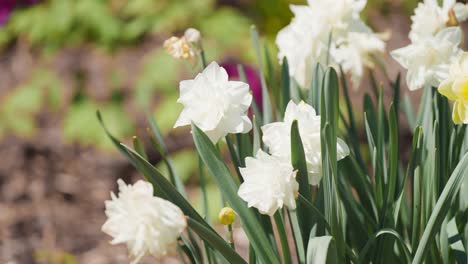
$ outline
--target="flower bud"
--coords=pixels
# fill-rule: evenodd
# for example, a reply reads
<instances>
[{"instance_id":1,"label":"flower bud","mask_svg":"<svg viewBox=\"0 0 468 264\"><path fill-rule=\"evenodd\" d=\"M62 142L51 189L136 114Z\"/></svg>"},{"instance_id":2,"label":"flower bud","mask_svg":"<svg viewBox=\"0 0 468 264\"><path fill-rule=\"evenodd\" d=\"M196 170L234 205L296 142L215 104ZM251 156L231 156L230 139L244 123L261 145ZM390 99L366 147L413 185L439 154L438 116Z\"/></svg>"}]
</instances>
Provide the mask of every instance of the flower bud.
<instances>
[{"instance_id":1,"label":"flower bud","mask_svg":"<svg viewBox=\"0 0 468 264\"><path fill-rule=\"evenodd\" d=\"M189 42L194 43L200 42L199 41L201 37L200 31L196 30L198 29L191 28L189 28L185 31L184 35L185 39Z\"/></svg>"},{"instance_id":2,"label":"flower bud","mask_svg":"<svg viewBox=\"0 0 468 264\"><path fill-rule=\"evenodd\" d=\"M233 209L229 207L225 207L223 208L222 208L218 216L219 222L224 225L230 225L234 222L235 218L235 213Z\"/></svg>"}]
</instances>

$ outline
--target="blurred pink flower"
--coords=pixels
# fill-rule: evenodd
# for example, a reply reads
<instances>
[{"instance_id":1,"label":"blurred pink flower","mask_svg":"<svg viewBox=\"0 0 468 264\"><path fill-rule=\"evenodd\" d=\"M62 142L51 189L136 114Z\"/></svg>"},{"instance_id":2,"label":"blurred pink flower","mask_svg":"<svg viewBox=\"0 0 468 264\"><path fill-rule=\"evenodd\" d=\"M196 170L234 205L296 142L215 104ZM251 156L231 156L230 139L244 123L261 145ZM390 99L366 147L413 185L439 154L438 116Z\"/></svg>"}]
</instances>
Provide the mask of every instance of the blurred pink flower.
<instances>
[{"instance_id":1,"label":"blurred pink flower","mask_svg":"<svg viewBox=\"0 0 468 264\"><path fill-rule=\"evenodd\" d=\"M243 67L245 72L246 78L252 92L254 100L260 111L262 111L262 93L261 80L256 69L246 64L241 64ZM240 80L240 75L237 68L238 64L231 61L227 61L220 64L227 72L230 80Z\"/></svg>"},{"instance_id":2,"label":"blurred pink flower","mask_svg":"<svg viewBox=\"0 0 468 264\"><path fill-rule=\"evenodd\" d=\"M8 20L12 11L17 7L30 5L35 4L41 0L0 0L0 25L1 25L5 24Z\"/></svg>"}]
</instances>

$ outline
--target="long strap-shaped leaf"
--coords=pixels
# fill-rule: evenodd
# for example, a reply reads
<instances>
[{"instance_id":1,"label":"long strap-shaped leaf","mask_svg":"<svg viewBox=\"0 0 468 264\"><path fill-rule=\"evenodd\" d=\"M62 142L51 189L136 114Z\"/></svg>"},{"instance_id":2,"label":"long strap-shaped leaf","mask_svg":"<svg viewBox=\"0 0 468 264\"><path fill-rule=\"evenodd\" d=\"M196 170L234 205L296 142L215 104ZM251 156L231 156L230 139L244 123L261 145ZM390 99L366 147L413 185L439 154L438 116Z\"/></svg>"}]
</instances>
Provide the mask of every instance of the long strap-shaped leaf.
<instances>
[{"instance_id":1,"label":"long strap-shaped leaf","mask_svg":"<svg viewBox=\"0 0 468 264\"><path fill-rule=\"evenodd\" d=\"M307 200L312 200L312 195L310 185L308 179L308 173L306 161L305 154L302 141L300 135L298 125L298 121L294 120L291 127L291 161L294 169L298 171L296 178L299 184L299 194ZM313 212L306 206L305 206L303 201L299 200L297 203L297 210L298 218L302 234L303 241L305 242L304 246L307 247L307 243L310 231L312 227L313 221Z\"/></svg>"},{"instance_id":2,"label":"long strap-shaped leaf","mask_svg":"<svg viewBox=\"0 0 468 264\"><path fill-rule=\"evenodd\" d=\"M371 247L377 242L377 238L383 235L389 235L393 236L400 245L400 248L402 248L405 255L407 261L409 261L411 254L402 237L394 230L389 228L385 228L381 230L380 230L372 235L371 239L369 240L361 251L358 258L358 263L362 263L366 255Z\"/></svg>"},{"instance_id":3,"label":"long strap-shaped leaf","mask_svg":"<svg viewBox=\"0 0 468 264\"><path fill-rule=\"evenodd\" d=\"M229 263L237 263L242 264L247 262L233 250L229 244L227 244L225 240L220 237L211 230L206 228L204 225L193 219L189 217L187 220L188 226L213 248L219 251Z\"/></svg>"},{"instance_id":4,"label":"long strap-shaped leaf","mask_svg":"<svg viewBox=\"0 0 468 264\"><path fill-rule=\"evenodd\" d=\"M336 247L332 236L327 236L313 237L311 236L309 240L307 251L307 264L334 264L339 263L339 259L337 253Z\"/></svg>"},{"instance_id":5,"label":"long strap-shaped leaf","mask_svg":"<svg viewBox=\"0 0 468 264\"><path fill-rule=\"evenodd\" d=\"M197 126L192 124L192 133L195 144L200 156L204 162L224 196L226 200L241 218L245 232L248 237L250 242L254 249L257 256L261 259L263 263L279 264L279 261L266 235L262 231L263 229L252 211L247 207L245 202L241 200L237 193L237 187L227 167L223 161L215 147L208 137Z\"/></svg>"},{"instance_id":6,"label":"long strap-shaped leaf","mask_svg":"<svg viewBox=\"0 0 468 264\"><path fill-rule=\"evenodd\" d=\"M418 264L424 261L425 254L429 248L437 232L438 232L445 217L450 208L450 205L453 201L456 195L459 190L464 178L468 173L468 153L466 153L455 169L450 177L439 198L431 214L428 222L424 231L417 249L414 256L412 264Z\"/></svg>"}]
</instances>

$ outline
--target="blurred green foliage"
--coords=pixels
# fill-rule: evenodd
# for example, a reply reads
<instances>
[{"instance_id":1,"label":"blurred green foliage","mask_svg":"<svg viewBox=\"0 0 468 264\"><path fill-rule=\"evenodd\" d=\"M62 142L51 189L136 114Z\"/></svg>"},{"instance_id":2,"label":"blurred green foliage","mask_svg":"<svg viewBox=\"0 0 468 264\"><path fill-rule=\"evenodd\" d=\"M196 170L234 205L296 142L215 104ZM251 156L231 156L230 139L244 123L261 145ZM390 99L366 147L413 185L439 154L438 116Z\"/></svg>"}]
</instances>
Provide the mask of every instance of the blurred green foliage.
<instances>
[{"instance_id":1,"label":"blurred green foliage","mask_svg":"<svg viewBox=\"0 0 468 264\"><path fill-rule=\"evenodd\" d=\"M149 33L154 34L171 32L185 26L191 22L212 12L213 0L199 0L195 1L179 0L134 0L130 1L126 0L51 0L14 12L9 22L0 32L0 45L6 43L19 36L23 36L29 40L31 44L42 48L55 49L68 45L75 45L92 43L111 50L126 45L133 43Z\"/></svg>"},{"instance_id":2,"label":"blurred green foliage","mask_svg":"<svg viewBox=\"0 0 468 264\"><path fill-rule=\"evenodd\" d=\"M7 24L0 28L0 56L9 56L11 46L18 42L25 43L38 62L33 64L32 76L0 98L0 136L10 134L22 137L32 137L37 132L38 122L37 118L40 113L51 113L57 116L63 130L63 138L68 142L74 142L109 149L110 145L95 117L95 111L99 109L113 132L120 137L129 137L135 133L135 125L129 120L136 120L128 113L142 112L155 105L154 112L158 117L162 130L166 135L171 130L181 106L175 103L178 93L178 82L185 78L192 78L199 69L199 64L176 60L168 55L162 47L162 41L172 35L180 35L188 27L200 28L209 61L227 56L243 61L249 61L253 57L250 47L249 26L253 23L235 8L217 6L214 0L45 0L36 5L15 11ZM81 68L93 66L84 62L84 66L70 67L74 72L67 72L67 76L76 79L64 80L50 62L60 60L63 53L74 49L95 50L111 61L123 53L140 59L122 75L122 68L127 69L125 65L109 64L108 75L98 76L106 81L109 87L105 87L107 95L97 98L93 91L92 76L88 76L92 70ZM116 91L121 94L119 99L112 96ZM71 100L65 94L75 96Z\"/></svg>"},{"instance_id":3,"label":"blurred green foliage","mask_svg":"<svg viewBox=\"0 0 468 264\"><path fill-rule=\"evenodd\" d=\"M35 252L34 257L36 261L41 263L60 264L76 264L77 262L76 257L66 252L60 251L43 250L39 250Z\"/></svg>"},{"instance_id":4,"label":"blurred green foliage","mask_svg":"<svg viewBox=\"0 0 468 264\"><path fill-rule=\"evenodd\" d=\"M60 108L61 93L59 80L53 73L42 69L39 69L33 73L30 81L21 85L12 91L0 100L0 136L9 133L20 135L32 135L35 131L34 121L36 113L45 107L52 111L56 111Z\"/></svg>"}]
</instances>

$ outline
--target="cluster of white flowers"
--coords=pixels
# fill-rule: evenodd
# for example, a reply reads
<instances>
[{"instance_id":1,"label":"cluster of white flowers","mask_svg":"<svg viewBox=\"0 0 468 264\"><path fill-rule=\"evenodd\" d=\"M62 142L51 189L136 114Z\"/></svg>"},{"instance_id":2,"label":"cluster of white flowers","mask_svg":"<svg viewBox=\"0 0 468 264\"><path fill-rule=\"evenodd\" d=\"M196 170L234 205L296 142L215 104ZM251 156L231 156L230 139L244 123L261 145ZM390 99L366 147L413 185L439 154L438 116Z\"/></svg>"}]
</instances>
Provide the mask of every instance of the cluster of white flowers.
<instances>
[{"instance_id":1,"label":"cluster of white flowers","mask_svg":"<svg viewBox=\"0 0 468 264\"><path fill-rule=\"evenodd\" d=\"M373 67L372 55L383 53L385 49L384 36L375 33L360 19L360 13L366 5L366 0L308 0L308 6L291 5L290 7L294 15L292 22L277 34L276 42L279 49L279 56L280 61L284 56L288 59L290 74L303 88L309 88L311 80L311 72L316 63L320 63L324 65L341 65L346 73L350 73L354 86L358 86L363 75L365 67Z\"/></svg>"},{"instance_id":2,"label":"cluster of white flowers","mask_svg":"<svg viewBox=\"0 0 468 264\"><path fill-rule=\"evenodd\" d=\"M111 200L105 202L107 220L102 227L102 231L113 237L112 244L125 243L129 249L130 255L133 259L132 263L137 263L144 255L151 255L158 258L174 253L177 240L186 227L186 219L183 213L177 206L166 200L153 196L153 188L151 184L141 180L132 185L127 185L120 179L118 180L119 192L118 197L113 193L111 193Z\"/></svg>"},{"instance_id":3,"label":"cluster of white flowers","mask_svg":"<svg viewBox=\"0 0 468 264\"><path fill-rule=\"evenodd\" d=\"M304 147L310 184L317 185L321 179L321 169L320 118L312 107L303 102L296 104L291 100L286 108L284 121L268 124L262 127L263 135L262 140L272 155L259 150L255 158L246 158L246 168L239 168L244 180L238 192L241 198L264 214L272 215L284 205L290 208L295 208L296 204L295 199L298 188L291 162L290 130L294 120L298 120L299 131ZM185 106L174 127L184 126L194 123L215 143L230 133L246 133L251 130L252 124L247 114L252 100L248 84L237 81L230 81L226 71L215 62L212 62L203 72L197 75L194 80L185 80L180 83L180 97L177 101ZM338 138L337 151L337 157L339 161L350 153L348 147L342 140Z\"/></svg>"},{"instance_id":4,"label":"cluster of white flowers","mask_svg":"<svg viewBox=\"0 0 468 264\"><path fill-rule=\"evenodd\" d=\"M468 8L465 4L458 3L454 0L444 0L442 6L439 5L437 0L426 0L418 5L412 18L411 30L409 34L411 44L407 46L393 51L391 54L400 64L408 70L406 79L409 90L414 90L429 86L437 87L441 82L447 78L450 66L462 52L459 45L462 40L462 32L457 24L468 18Z\"/></svg>"},{"instance_id":5,"label":"cluster of white flowers","mask_svg":"<svg viewBox=\"0 0 468 264\"><path fill-rule=\"evenodd\" d=\"M291 101L287 105L283 122L276 122L262 126L263 135L262 140L269 149L272 155L284 158L289 161L291 158L291 127L294 120L297 120L299 132L304 148L305 156L307 164L309 183L312 185L318 185L322 177L321 170L321 157L320 116L317 115L315 109L311 106L302 101L298 105ZM349 155L349 149L345 142L338 138L337 145L337 159L340 160Z\"/></svg>"},{"instance_id":6,"label":"cluster of white flowers","mask_svg":"<svg viewBox=\"0 0 468 264\"><path fill-rule=\"evenodd\" d=\"M273 215L276 211L284 205L293 210L296 205L294 198L298 190L298 184L295 178L295 174L291 165L291 137L290 133L293 120L298 120L298 127L300 136L303 143L309 178L309 184L314 185L319 184L322 177L321 170L320 118L316 113L313 107L303 102L296 104L291 100L287 106L285 117L283 122L277 122L265 125L262 128L263 135L262 139L264 143L269 149L271 156L260 150L257 154L256 159L246 158L246 168L239 168L244 179L239 190L239 196L248 203L248 206L252 206L256 208L263 214ZM338 138L337 149L337 159L339 160L349 155L349 149L345 142Z\"/></svg>"},{"instance_id":7,"label":"cluster of white flowers","mask_svg":"<svg viewBox=\"0 0 468 264\"><path fill-rule=\"evenodd\" d=\"M453 121L458 124L463 123L468 124L468 55L461 50L459 46L462 41L463 35L458 23L468 19L468 5L456 2L455 0L444 0L441 7L437 0L425 0L419 4L415 10L415 14L411 17L412 21L411 29L409 35L411 42L408 46L395 50L391 54L402 66L408 70L406 79L409 90L414 90L426 87L438 87L439 92L454 102L453 113Z\"/></svg>"}]
</instances>

